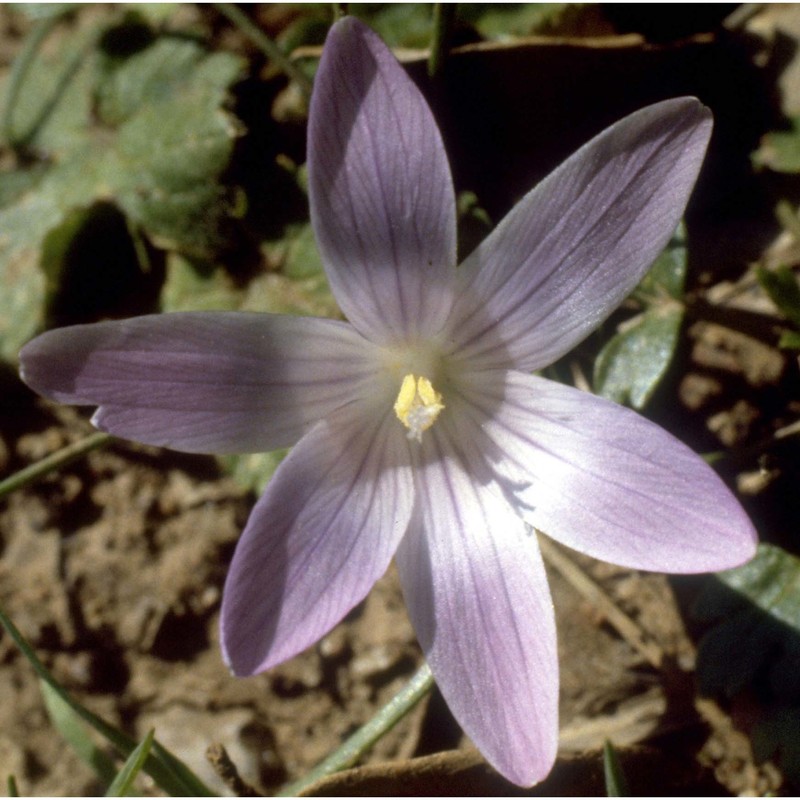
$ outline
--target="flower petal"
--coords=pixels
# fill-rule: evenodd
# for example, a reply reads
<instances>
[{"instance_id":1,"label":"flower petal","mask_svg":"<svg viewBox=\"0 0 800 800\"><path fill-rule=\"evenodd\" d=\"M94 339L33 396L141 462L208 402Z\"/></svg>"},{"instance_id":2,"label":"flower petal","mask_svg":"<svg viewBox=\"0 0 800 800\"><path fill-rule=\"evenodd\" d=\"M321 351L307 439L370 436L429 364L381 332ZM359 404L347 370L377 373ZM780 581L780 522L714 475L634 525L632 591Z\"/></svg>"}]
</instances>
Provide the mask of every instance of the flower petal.
<instances>
[{"instance_id":1,"label":"flower petal","mask_svg":"<svg viewBox=\"0 0 800 800\"><path fill-rule=\"evenodd\" d=\"M488 366L533 370L548 365L572 348L605 319L634 288L675 230L698 174L712 128L711 113L694 98L677 98L646 107L619 121L591 140L526 195L457 271L462 282L458 304L448 325L455 351L474 360L483 358Z\"/></svg>"},{"instance_id":2,"label":"flower petal","mask_svg":"<svg viewBox=\"0 0 800 800\"><path fill-rule=\"evenodd\" d=\"M323 636L361 600L388 566L411 515L413 492L407 443L395 419L366 416L355 404L340 410L312 429L298 444L280 466L253 511L236 550L225 585L222 607L222 644L226 661L237 676L256 673L294 656Z\"/></svg>"},{"instance_id":3,"label":"flower petal","mask_svg":"<svg viewBox=\"0 0 800 800\"><path fill-rule=\"evenodd\" d=\"M308 177L312 221L333 293L349 320L366 336L382 343L439 332L449 310L456 263L455 201L448 161L436 123L420 92L381 40L360 21L348 16L331 27L320 64L311 103L308 134Z\"/></svg>"},{"instance_id":4,"label":"flower petal","mask_svg":"<svg viewBox=\"0 0 800 800\"><path fill-rule=\"evenodd\" d=\"M418 505L408 532L398 548L397 563L412 622L442 694L460 724L489 762L508 779L526 787L544 778L552 766L556 754L558 731L558 668L554 612L536 538L501 496L482 486L438 435L439 423L427 433L428 459L415 473Z\"/></svg>"},{"instance_id":5,"label":"flower petal","mask_svg":"<svg viewBox=\"0 0 800 800\"><path fill-rule=\"evenodd\" d=\"M28 343L20 353L22 378L36 391L59 402L100 406L93 420L98 427L120 436L190 452L260 452L293 444L318 420L364 391L373 374L372 347L348 325L331 320L260 314L230 313L174 313L70 327L47 332Z\"/></svg>"},{"instance_id":6,"label":"flower petal","mask_svg":"<svg viewBox=\"0 0 800 800\"><path fill-rule=\"evenodd\" d=\"M755 555L756 533L744 510L713 469L681 442L650 421L625 408L598 397L534 376L511 372L503 379L486 374L481 400L475 391L472 399L481 409L482 429L495 448L495 469L505 479L508 493L516 497L520 513L533 526L574 549L612 563L634 568L675 573L715 571L737 566Z\"/></svg>"}]
</instances>

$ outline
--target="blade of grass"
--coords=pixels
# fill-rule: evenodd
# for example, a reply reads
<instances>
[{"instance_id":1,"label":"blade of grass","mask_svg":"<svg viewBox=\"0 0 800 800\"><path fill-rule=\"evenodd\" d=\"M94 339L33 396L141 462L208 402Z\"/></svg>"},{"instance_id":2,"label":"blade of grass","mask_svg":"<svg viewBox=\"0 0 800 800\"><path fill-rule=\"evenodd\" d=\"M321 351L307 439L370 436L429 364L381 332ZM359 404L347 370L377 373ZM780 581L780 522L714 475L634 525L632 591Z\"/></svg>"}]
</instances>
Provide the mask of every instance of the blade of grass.
<instances>
[{"instance_id":1,"label":"blade of grass","mask_svg":"<svg viewBox=\"0 0 800 800\"><path fill-rule=\"evenodd\" d=\"M401 690L363 726L350 736L343 744L300 779L283 787L277 792L276 796L295 796L322 778L352 766L384 735L390 730L420 702L431 690L434 684L434 678L427 663L424 663L405 687Z\"/></svg>"},{"instance_id":2,"label":"blade of grass","mask_svg":"<svg viewBox=\"0 0 800 800\"><path fill-rule=\"evenodd\" d=\"M0 481L0 499L15 490L30 484L52 471L59 468L108 443L112 438L109 434L102 432L96 432L55 452Z\"/></svg>"},{"instance_id":3,"label":"blade of grass","mask_svg":"<svg viewBox=\"0 0 800 800\"><path fill-rule=\"evenodd\" d=\"M628 797L630 794L625 776L615 749L609 740L604 741L603 755L604 771L606 793L608 797Z\"/></svg>"},{"instance_id":4,"label":"blade of grass","mask_svg":"<svg viewBox=\"0 0 800 800\"><path fill-rule=\"evenodd\" d=\"M236 6L230 3L212 3L216 10L227 18L291 79L296 82L306 99L310 98L312 87L311 81L305 73L261 30L251 21L249 17Z\"/></svg>"},{"instance_id":5,"label":"blade of grass","mask_svg":"<svg viewBox=\"0 0 800 800\"><path fill-rule=\"evenodd\" d=\"M143 767L149 755L154 739L154 729L151 729L142 741L130 755L120 771L114 779L106 793L105 797L122 797L128 795L135 779Z\"/></svg>"},{"instance_id":6,"label":"blade of grass","mask_svg":"<svg viewBox=\"0 0 800 800\"><path fill-rule=\"evenodd\" d=\"M85 721L115 747L122 756L127 758L137 745L136 741L87 709L73 699L66 691L52 676L8 616L0 609L0 623L30 663L36 673L67 704ZM174 796L214 796L213 792L179 759L154 740L151 753L145 762L144 769L163 790Z\"/></svg>"},{"instance_id":7,"label":"blade of grass","mask_svg":"<svg viewBox=\"0 0 800 800\"><path fill-rule=\"evenodd\" d=\"M448 52L449 43L456 17L457 9L457 3L435 3L433 12L434 29L427 66L428 76L433 79L441 75Z\"/></svg>"},{"instance_id":8,"label":"blade of grass","mask_svg":"<svg viewBox=\"0 0 800 800\"><path fill-rule=\"evenodd\" d=\"M19 797L18 787L14 775L9 775L7 779L7 789L9 797Z\"/></svg>"},{"instance_id":9,"label":"blade of grass","mask_svg":"<svg viewBox=\"0 0 800 800\"><path fill-rule=\"evenodd\" d=\"M40 688L48 713L53 724L62 736L76 752L96 773L105 786L114 780L116 773L116 768L111 758L93 743L86 725L72 708L48 683L40 679Z\"/></svg>"}]
</instances>

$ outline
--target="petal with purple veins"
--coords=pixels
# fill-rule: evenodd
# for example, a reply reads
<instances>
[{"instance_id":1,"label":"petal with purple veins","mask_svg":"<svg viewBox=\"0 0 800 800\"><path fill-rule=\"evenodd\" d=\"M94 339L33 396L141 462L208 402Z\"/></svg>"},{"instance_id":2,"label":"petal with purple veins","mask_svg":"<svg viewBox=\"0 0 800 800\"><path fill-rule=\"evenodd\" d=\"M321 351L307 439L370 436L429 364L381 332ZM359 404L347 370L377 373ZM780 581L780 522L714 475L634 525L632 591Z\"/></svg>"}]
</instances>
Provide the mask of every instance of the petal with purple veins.
<instances>
[{"instance_id":1,"label":"petal with purple veins","mask_svg":"<svg viewBox=\"0 0 800 800\"><path fill-rule=\"evenodd\" d=\"M712 128L711 113L694 98L677 98L646 107L617 122L586 144L518 202L498 226L459 268L459 299L447 329L457 356L486 366L533 370L547 366L576 345L608 316L633 289L673 234L696 180Z\"/></svg>"},{"instance_id":2,"label":"petal with purple veins","mask_svg":"<svg viewBox=\"0 0 800 800\"><path fill-rule=\"evenodd\" d=\"M689 448L655 424L628 409L576 389L530 375L511 372L505 378L484 376L482 391L474 390L472 399L483 422L482 429L492 446L485 446L495 460L494 468L527 522L558 541L598 559L628 567L673 573L691 573L722 570L742 564L755 554L756 533L744 510L713 469Z\"/></svg>"},{"instance_id":3,"label":"petal with purple veins","mask_svg":"<svg viewBox=\"0 0 800 800\"><path fill-rule=\"evenodd\" d=\"M68 327L47 332L27 344L20 353L22 378L36 391L58 402L100 406L94 420L97 427L119 436L190 452L234 453L261 452L294 444L313 424L337 408L368 392L375 373L375 348L344 323L329 320L247 313L174 313Z\"/></svg>"},{"instance_id":4,"label":"petal with purple veins","mask_svg":"<svg viewBox=\"0 0 800 800\"><path fill-rule=\"evenodd\" d=\"M410 519L414 496L406 440L395 419L366 414L359 403L340 410L311 430L281 464L254 509L236 549L224 589L221 620L223 649L227 662L236 675L251 675L290 658L323 637L363 598L387 568Z\"/></svg>"},{"instance_id":5,"label":"petal with purple veins","mask_svg":"<svg viewBox=\"0 0 800 800\"><path fill-rule=\"evenodd\" d=\"M455 202L449 166L437 124L420 92L379 37L355 18L345 18L331 28L316 77L310 112L308 138L308 174L312 222L333 293L348 319L365 335L381 343L439 332L449 310L456 263Z\"/></svg>"},{"instance_id":6,"label":"petal with purple veins","mask_svg":"<svg viewBox=\"0 0 800 800\"><path fill-rule=\"evenodd\" d=\"M554 613L536 537L501 495L480 483L450 446L438 425L426 434L425 453L416 471L417 503L409 530L398 549L397 562L406 601L416 633L446 702L469 737L498 771L519 785L529 786L547 776L556 755L558 723L558 667Z\"/></svg>"}]
</instances>

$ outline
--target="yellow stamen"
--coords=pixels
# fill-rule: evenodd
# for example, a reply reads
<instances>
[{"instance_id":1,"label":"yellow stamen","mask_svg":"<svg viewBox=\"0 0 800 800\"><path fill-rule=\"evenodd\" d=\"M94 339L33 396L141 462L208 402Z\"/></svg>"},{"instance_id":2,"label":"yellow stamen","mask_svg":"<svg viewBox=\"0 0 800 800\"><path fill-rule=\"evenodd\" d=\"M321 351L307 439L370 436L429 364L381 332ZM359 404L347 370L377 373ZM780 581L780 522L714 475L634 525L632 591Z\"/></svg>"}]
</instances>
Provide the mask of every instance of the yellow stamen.
<instances>
[{"instance_id":1,"label":"yellow stamen","mask_svg":"<svg viewBox=\"0 0 800 800\"><path fill-rule=\"evenodd\" d=\"M417 377L412 374L407 374L404 378L394 406L395 412L398 418L408 429L408 438L421 442L422 433L433 425L439 414L445 407L442 403L442 397L433 387L430 381L424 377Z\"/></svg>"}]
</instances>

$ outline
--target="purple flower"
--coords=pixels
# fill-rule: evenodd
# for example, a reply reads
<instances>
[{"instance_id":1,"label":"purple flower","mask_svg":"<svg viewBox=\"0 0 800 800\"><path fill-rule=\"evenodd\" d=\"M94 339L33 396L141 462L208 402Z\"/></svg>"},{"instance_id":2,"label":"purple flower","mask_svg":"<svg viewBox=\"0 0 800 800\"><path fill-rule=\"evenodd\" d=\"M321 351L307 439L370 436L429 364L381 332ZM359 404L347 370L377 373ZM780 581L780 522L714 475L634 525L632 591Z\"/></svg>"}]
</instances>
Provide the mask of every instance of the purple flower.
<instances>
[{"instance_id":1,"label":"purple flower","mask_svg":"<svg viewBox=\"0 0 800 800\"><path fill-rule=\"evenodd\" d=\"M553 609L534 528L599 559L639 569L696 573L733 567L754 555L755 531L740 506L713 470L674 437L628 409L531 374L565 354L599 324L635 286L675 229L698 173L711 130L710 113L694 98L672 99L640 110L600 133L521 200L490 236L457 269L455 202L446 154L433 117L418 90L379 38L357 20L346 17L330 31L316 80L309 121L308 169L312 221L331 287L348 322L244 313L181 313L72 327L43 334L22 350L22 377L37 391L60 402L98 404L94 425L120 436L192 452L256 452L294 445L255 507L233 558L224 593L221 634L226 661L238 676L262 671L300 652L323 636L361 601L395 556L411 619L442 693L465 731L499 772L518 784L531 785L550 771L557 748L558 667Z\"/></svg>"}]
</instances>

